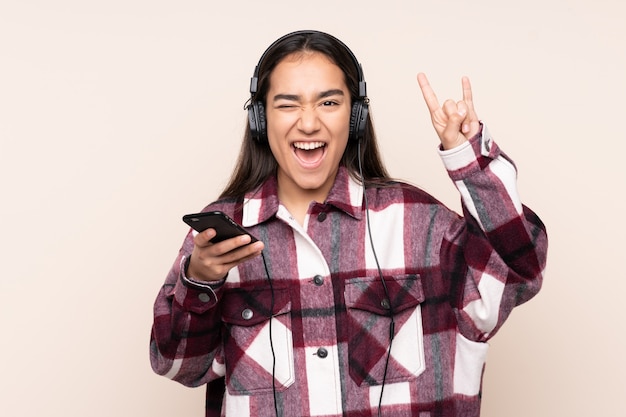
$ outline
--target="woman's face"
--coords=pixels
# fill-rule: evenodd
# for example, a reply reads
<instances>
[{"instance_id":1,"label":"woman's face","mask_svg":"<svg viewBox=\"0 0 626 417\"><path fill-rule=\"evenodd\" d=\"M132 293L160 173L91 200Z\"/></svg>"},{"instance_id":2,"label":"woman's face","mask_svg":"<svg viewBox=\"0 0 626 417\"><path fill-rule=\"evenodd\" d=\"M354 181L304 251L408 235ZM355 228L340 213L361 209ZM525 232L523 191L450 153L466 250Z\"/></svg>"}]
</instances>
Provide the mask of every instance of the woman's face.
<instances>
[{"instance_id":1,"label":"woman's face","mask_svg":"<svg viewBox=\"0 0 626 417\"><path fill-rule=\"evenodd\" d=\"M279 197L292 199L304 197L321 202L325 200L337 174L339 164L348 142L351 105L350 95L342 70L325 55L317 52L303 52L289 55L275 67L270 76L270 87L267 94L266 109L267 131L270 148L278 164L278 175Z\"/></svg>"}]
</instances>

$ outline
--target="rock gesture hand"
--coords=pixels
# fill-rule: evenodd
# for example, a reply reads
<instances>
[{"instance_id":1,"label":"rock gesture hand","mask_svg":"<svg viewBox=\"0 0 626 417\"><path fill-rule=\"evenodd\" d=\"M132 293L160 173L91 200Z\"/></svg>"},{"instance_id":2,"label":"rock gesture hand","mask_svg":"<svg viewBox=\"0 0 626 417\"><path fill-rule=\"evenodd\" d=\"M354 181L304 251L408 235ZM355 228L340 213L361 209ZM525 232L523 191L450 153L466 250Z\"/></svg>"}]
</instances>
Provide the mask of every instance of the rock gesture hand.
<instances>
[{"instance_id":1,"label":"rock gesture hand","mask_svg":"<svg viewBox=\"0 0 626 417\"><path fill-rule=\"evenodd\" d=\"M462 86L463 96L462 100L456 102L450 99L446 100L441 107L425 74L419 72L417 79L425 101L430 113L433 125L439 137L444 150L451 149L460 145L479 132L480 124L473 106L471 85L468 77L462 77Z\"/></svg>"}]
</instances>

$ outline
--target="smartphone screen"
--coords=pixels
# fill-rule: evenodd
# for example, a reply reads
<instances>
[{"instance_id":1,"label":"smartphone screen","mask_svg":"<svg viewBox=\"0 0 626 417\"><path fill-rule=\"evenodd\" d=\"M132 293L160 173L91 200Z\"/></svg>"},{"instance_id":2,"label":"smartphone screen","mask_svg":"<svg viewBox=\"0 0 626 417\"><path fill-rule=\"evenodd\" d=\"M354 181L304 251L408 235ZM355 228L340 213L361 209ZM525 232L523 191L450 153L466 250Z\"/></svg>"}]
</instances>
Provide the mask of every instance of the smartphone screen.
<instances>
[{"instance_id":1,"label":"smartphone screen","mask_svg":"<svg viewBox=\"0 0 626 417\"><path fill-rule=\"evenodd\" d=\"M209 228L215 229L217 234L211 241L213 244L231 238L245 234L249 235L251 238L251 243L258 240L245 229L224 213L220 211L213 211L207 212L183 215L183 221L195 230L201 232Z\"/></svg>"}]
</instances>

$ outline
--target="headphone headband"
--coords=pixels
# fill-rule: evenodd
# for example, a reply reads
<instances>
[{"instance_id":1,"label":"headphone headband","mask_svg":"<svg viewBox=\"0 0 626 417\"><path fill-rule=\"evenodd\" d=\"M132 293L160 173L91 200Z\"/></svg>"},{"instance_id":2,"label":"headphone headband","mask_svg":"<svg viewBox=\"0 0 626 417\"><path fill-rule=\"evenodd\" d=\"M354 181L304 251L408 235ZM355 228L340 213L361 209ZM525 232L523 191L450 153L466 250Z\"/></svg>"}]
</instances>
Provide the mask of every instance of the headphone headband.
<instances>
[{"instance_id":1,"label":"headphone headband","mask_svg":"<svg viewBox=\"0 0 626 417\"><path fill-rule=\"evenodd\" d=\"M359 98L364 100L367 98L366 85L361 65L352 51L346 44L337 38L329 34L320 31L312 30L301 30L286 34L273 42L264 52L260 58L255 68L250 84L250 92L252 100L258 91L258 80L259 70L266 57L275 47L286 39L296 36L303 35L321 34L330 38L340 45L348 53L352 60L357 71L358 76Z\"/></svg>"}]
</instances>

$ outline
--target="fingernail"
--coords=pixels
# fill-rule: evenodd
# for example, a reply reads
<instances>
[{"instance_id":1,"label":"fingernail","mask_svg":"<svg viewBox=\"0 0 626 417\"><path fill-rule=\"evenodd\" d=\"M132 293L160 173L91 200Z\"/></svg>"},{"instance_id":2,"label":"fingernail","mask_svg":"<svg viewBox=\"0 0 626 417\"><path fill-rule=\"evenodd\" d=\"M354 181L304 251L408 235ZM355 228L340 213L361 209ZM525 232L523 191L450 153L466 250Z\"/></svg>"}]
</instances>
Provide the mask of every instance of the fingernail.
<instances>
[{"instance_id":1,"label":"fingernail","mask_svg":"<svg viewBox=\"0 0 626 417\"><path fill-rule=\"evenodd\" d=\"M468 124L463 124L462 127L462 132L465 133L469 132L470 128Z\"/></svg>"}]
</instances>

